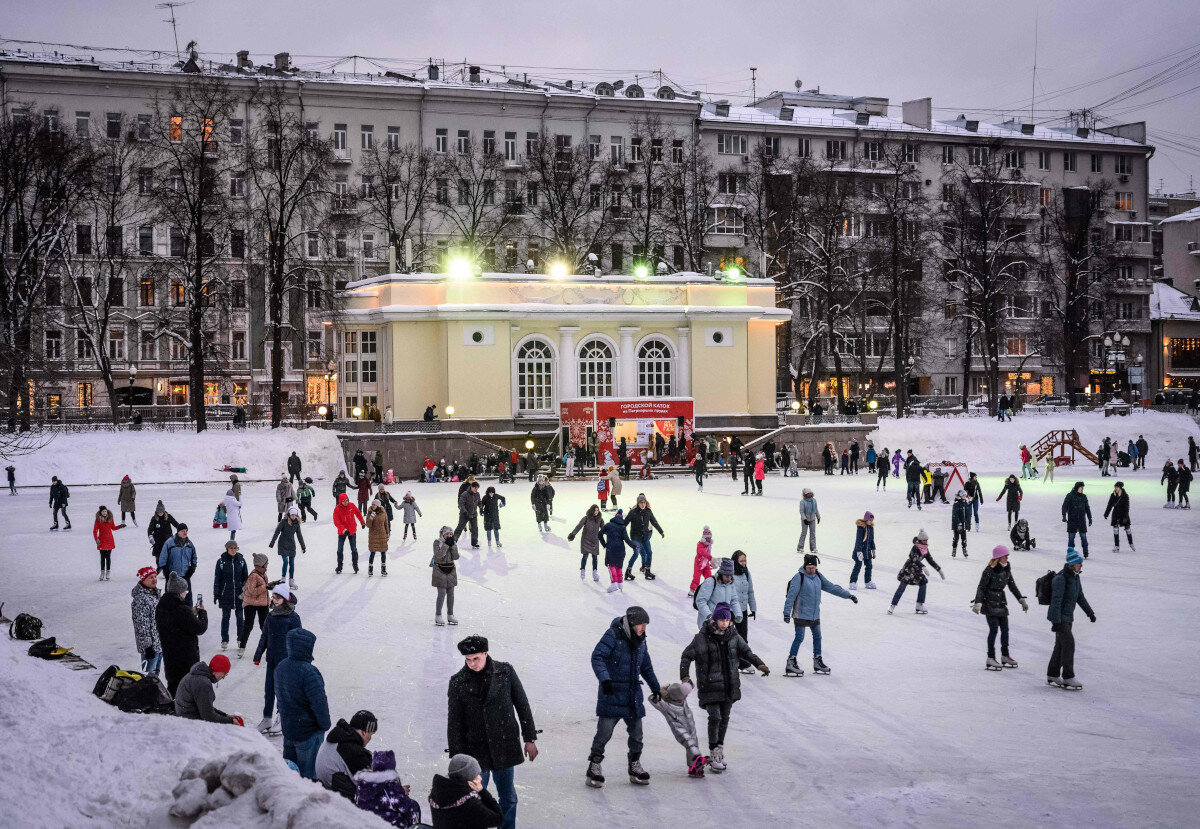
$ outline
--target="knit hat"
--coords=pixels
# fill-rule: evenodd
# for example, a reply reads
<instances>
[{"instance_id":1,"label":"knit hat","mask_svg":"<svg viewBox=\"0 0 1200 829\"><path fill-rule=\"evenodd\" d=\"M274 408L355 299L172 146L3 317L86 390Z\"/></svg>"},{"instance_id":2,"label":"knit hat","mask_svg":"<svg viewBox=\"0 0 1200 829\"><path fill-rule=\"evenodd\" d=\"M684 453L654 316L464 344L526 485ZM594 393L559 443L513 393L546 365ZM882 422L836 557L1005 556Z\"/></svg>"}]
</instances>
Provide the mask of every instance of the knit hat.
<instances>
[{"instance_id":1,"label":"knit hat","mask_svg":"<svg viewBox=\"0 0 1200 829\"><path fill-rule=\"evenodd\" d=\"M1010 555L1010 551L1005 545L998 545L993 548L991 559L998 559Z\"/></svg>"},{"instance_id":2,"label":"knit hat","mask_svg":"<svg viewBox=\"0 0 1200 829\"><path fill-rule=\"evenodd\" d=\"M165 513L165 506L162 500L158 500L155 508L155 512L161 512Z\"/></svg>"},{"instance_id":3,"label":"knit hat","mask_svg":"<svg viewBox=\"0 0 1200 829\"><path fill-rule=\"evenodd\" d=\"M919 530L917 536L917 540L922 543L928 543L929 537L925 530L923 528Z\"/></svg>"},{"instance_id":4,"label":"knit hat","mask_svg":"<svg viewBox=\"0 0 1200 829\"><path fill-rule=\"evenodd\" d=\"M289 516L295 515L299 517L299 507L292 505L294 506L289 506L287 511ZM292 499L288 499L289 501Z\"/></svg>"},{"instance_id":5,"label":"knit hat","mask_svg":"<svg viewBox=\"0 0 1200 829\"><path fill-rule=\"evenodd\" d=\"M137 575L137 580L140 582L152 575L156 575L157 571L154 567L147 566L138 570Z\"/></svg>"},{"instance_id":6,"label":"knit hat","mask_svg":"<svg viewBox=\"0 0 1200 829\"><path fill-rule=\"evenodd\" d=\"M460 641L457 646L462 655L471 655L489 652L489 644L487 638L477 634L473 634Z\"/></svg>"},{"instance_id":7,"label":"knit hat","mask_svg":"<svg viewBox=\"0 0 1200 829\"><path fill-rule=\"evenodd\" d=\"M370 508L381 508L382 504L378 498L374 498L370 503Z\"/></svg>"},{"instance_id":8,"label":"knit hat","mask_svg":"<svg viewBox=\"0 0 1200 829\"><path fill-rule=\"evenodd\" d=\"M722 558L719 565L718 574L722 576L732 576L734 573L734 565L732 559L728 558Z\"/></svg>"},{"instance_id":9,"label":"knit hat","mask_svg":"<svg viewBox=\"0 0 1200 829\"><path fill-rule=\"evenodd\" d=\"M364 709L356 712L349 721L349 725L354 729L370 733L376 732L378 725L375 715L371 712Z\"/></svg>"},{"instance_id":10,"label":"knit hat","mask_svg":"<svg viewBox=\"0 0 1200 829\"><path fill-rule=\"evenodd\" d=\"M179 523L177 526L177 532L185 531L188 530L188 525L185 523Z\"/></svg>"},{"instance_id":11,"label":"knit hat","mask_svg":"<svg viewBox=\"0 0 1200 829\"><path fill-rule=\"evenodd\" d=\"M867 522L873 520L874 516L872 512L866 511L863 516L863 520Z\"/></svg>"},{"instance_id":12,"label":"knit hat","mask_svg":"<svg viewBox=\"0 0 1200 829\"><path fill-rule=\"evenodd\" d=\"M728 603L722 602L717 604L712 614L712 618L715 620L732 620L732 612Z\"/></svg>"},{"instance_id":13,"label":"knit hat","mask_svg":"<svg viewBox=\"0 0 1200 829\"><path fill-rule=\"evenodd\" d=\"M815 565L813 566L819 565L819 557L815 554L810 554L804 555L804 566Z\"/></svg>"},{"instance_id":14,"label":"knit hat","mask_svg":"<svg viewBox=\"0 0 1200 829\"><path fill-rule=\"evenodd\" d=\"M208 663L210 670L214 673L223 673L228 674L231 668L231 664L229 658L223 654L215 654Z\"/></svg>"},{"instance_id":15,"label":"knit hat","mask_svg":"<svg viewBox=\"0 0 1200 829\"><path fill-rule=\"evenodd\" d=\"M473 780L482 774L481 766L475 758L466 754L457 754L450 758L448 770L448 776L451 781L462 783L466 783Z\"/></svg>"},{"instance_id":16,"label":"knit hat","mask_svg":"<svg viewBox=\"0 0 1200 829\"><path fill-rule=\"evenodd\" d=\"M662 687L661 692L661 696L668 701L674 703L683 703L694 687L690 682L678 682Z\"/></svg>"},{"instance_id":17,"label":"knit hat","mask_svg":"<svg viewBox=\"0 0 1200 829\"><path fill-rule=\"evenodd\" d=\"M167 593L177 595L188 592L189 590L188 582L181 576L173 571L168 578L167 587Z\"/></svg>"},{"instance_id":18,"label":"knit hat","mask_svg":"<svg viewBox=\"0 0 1200 829\"><path fill-rule=\"evenodd\" d=\"M648 499L644 493L638 493L635 500L636 502L647 501Z\"/></svg>"},{"instance_id":19,"label":"knit hat","mask_svg":"<svg viewBox=\"0 0 1200 829\"><path fill-rule=\"evenodd\" d=\"M802 493L804 498L813 497L814 494L812 490L808 488L804 488Z\"/></svg>"},{"instance_id":20,"label":"knit hat","mask_svg":"<svg viewBox=\"0 0 1200 829\"><path fill-rule=\"evenodd\" d=\"M229 539L231 540L225 541L224 548L227 552L231 548L238 548L238 544L235 540Z\"/></svg>"},{"instance_id":21,"label":"knit hat","mask_svg":"<svg viewBox=\"0 0 1200 829\"><path fill-rule=\"evenodd\" d=\"M649 623L650 618L646 610L639 606L630 606L625 613L628 623L631 627L636 625Z\"/></svg>"},{"instance_id":22,"label":"knit hat","mask_svg":"<svg viewBox=\"0 0 1200 829\"><path fill-rule=\"evenodd\" d=\"M286 601L290 600L290 591L286 583L281 582L272 589L272 594L280 597Z\"/></svg>"},{"instance_id":23,"label":"knit hat","mask_svg":"<svg viewBox=\"0 0 1200 829\"><path fill-rule=\"evenodd\" d=\"M706 542L711 543L712 538L712 534L711 530L708 526L704 526L702 530L702 539Z\"/></svg>"},{"instance_id":24,"label":"knit hat","mask_svg":"<svg viewBox=\"0 0 1200 829\"><path fill-rule=\"evenodd\" d=\"M1066 557L1066 564L1069 566L1082 563L1083 559L1079 552L1072 547L1068 549Z\"/></svg>"},{"instance_id":25,"label":"knit hat","mask_svg":"<svg viewBox=\"0 0 1200 829\"><path fill-rule=\"evenodd\" d=\"M254 553L252 556L252 560L255 567L265 567L268 563L269 560L267 555L263 553Z\"/></svg>"}]
</instances>

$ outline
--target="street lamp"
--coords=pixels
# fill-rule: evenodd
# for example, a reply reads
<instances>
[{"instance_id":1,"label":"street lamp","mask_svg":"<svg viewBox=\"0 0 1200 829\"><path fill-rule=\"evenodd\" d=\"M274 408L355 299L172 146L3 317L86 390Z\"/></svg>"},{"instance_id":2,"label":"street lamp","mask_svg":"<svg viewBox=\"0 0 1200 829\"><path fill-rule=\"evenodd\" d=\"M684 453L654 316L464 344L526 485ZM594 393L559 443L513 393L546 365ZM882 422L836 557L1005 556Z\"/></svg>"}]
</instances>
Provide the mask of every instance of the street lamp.
<instances>
[{"instance_id":1,"label":"street lamp","mask_svg":"<svg viewBox=\"0 0 1200 829\"><path fill-rule=\"evenodd\" d=\"M800 408L800 404L798 400L792 399L790 406L793 412L798 412Z\"/></svg>"},{"instance_id":2,"label":"street lamp","mask_svg":"<svg viewBox=\"0 0 1200 829\"><path fill-rule=\"evenodd\" d=\"M335 370L336 366L332 359L328 361L327 368L325 375L327 401L325 406L320 408L319 413L329 421L333 421L333 409L331 399L331 383L336 379L337 375Z\"/></svg>"},{"instance_id":3,"label":"street lamp","mask_svg":"<svg viewBox=\"0 0 1200 829\"><path fill-rule=\"evenodd\" d=\"M362 415L362 408L358 406L355 406L352 411L352 414L355 419L360 419Z\"/></svg>"},{"instance_id":4,"label":"street lamp","mask_svg":"<svg viewBox=\"0 0 1200 829\"><path fill-rule=\"evenodd\" d=\"M1126 350L1131 345L1128 336L1115 332L1110 335L1105 335L1103 342L1106 350L1105 355L1105 366L1106 372L1110 361L1113 365L1113 382L1111 391L1115 394L1119 385L1119 364L1126 363Z\"/></svg>"},{"instance_id":5,"label":"street lamp","mask_svg":"<svg viewBox=\"0 0 1200 829\"><path fill-rule=\"evenodd\" d=\"M525 448L528 450L532 450L534 447L534 441L532 439L525 441Z\"/></svg>"},{"instance_id":6,"label":"street lamp","mask_svg":"<svg viewBox=\"0 0 1200 829\"><path fill-rule=\"evenodd\" d=\"M446 406L446 417L454 417L454 406Z\"/></svg>"},{"instance_id":7,"label":"street lamp","mask_svg":"<svg viewBox=\"0 0 1200 829\"><path fill-rule=\"evenodd\" d=\"M128 390L129 406L129 415L132 420L133 413L133 388L137 373L136 365L130 363L128 380L129 386Z\"/></svg>"}]
</instances>

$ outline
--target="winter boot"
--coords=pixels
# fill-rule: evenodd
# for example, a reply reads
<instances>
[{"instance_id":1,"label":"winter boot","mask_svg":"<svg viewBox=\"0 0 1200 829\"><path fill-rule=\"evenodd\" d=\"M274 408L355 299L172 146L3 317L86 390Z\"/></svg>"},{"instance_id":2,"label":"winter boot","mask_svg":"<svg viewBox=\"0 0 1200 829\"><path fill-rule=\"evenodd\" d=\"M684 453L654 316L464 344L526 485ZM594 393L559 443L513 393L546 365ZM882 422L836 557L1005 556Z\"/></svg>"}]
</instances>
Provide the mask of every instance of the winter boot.
<instances>
[{"instance_id":1,"label":"winter boot","mask_svg":"<svg viewBox=\"0 0 1200 829\"><path fill-rule=\"evenodd\" d=\"M985 669L991 671L1002 671L1002 665L993 657L989 656L986 661Z\"/></svg>"},{"instance_id":2,"label":"winter boot","mask_svg":"<svg viewBox=\"0 0 1200 829\"><path fill-rule=\"evenodd\" d=\"M697 755L692 761L688 769L688 776L694 778L703 778L706 759L703 755Z\"/></svg>"},{"instance_id":3,"label":"winter boot","mask_svg":"<svg viewBox=\"0 0 1200 829\"><path fill-rule=\"evenodd\" d=\"M458 625L458 621L454 615L448 613L446 622L450 625Z\"/></svg>"},{"instance_id":4,"label":"winter boot","mask_svg":"<svg viewBox=\"0 0 1200 829\"><path fill-rule=\"evenodd\" d=\"M628 765L628 771L630 782L637 785L649 785L650 781L650 775L645 771L640 762L640 755L630 755Z\"/></svg>"},{"instance_id":5,"label":"winter boot","mask_svg":"<svg viewBox=\"0 0 1200 829\"><path fill-rule=\"evenodd\" d=\"M925 610L923 603L916 603L915 614L923 614L921 615L927 614L928 611Z\"/></svg>"},{"instance_id":6,"label":"winter boot","mask_svg":"<svg viewBox=\"0 0 1200 829\"><path fill-rule=\"evenodd\" d=\"M1003 667L1010 668L1017 668L1018 664L1016 660L1012 659L1009 655L1005 654L1004 653L1001 657L1001 663Z\"/></svg>"},{"instance_id":7,"label":"winter boot","mask_svg":"<svg viewBox=\"0 0 1200 829\"><path fill-rule=\"evenodd\" d=\"M725 761L722 745L717 745L712 749L712 753L709 759L708 764L714 773L721 773L727 769L727 764Z\"/></svg>"},{"instance_id":8,"label":"winter boot","mask_svg":"<svg viewBox=\"0 0 1200 829\"><path fill-rule=\"evenodd\" d=\"M602 765L603 755L597 754L589 756L589 763L586 775L586 785L593 788L603 788L605 779L602 773Z\"/></svg>"},{"instance_id":9,"label":"winter boot","mask_svg":"<svg viewBox=\"0 0 1200 829\"><path fill-rule=\"evenodd\" d=\"M593 581L597 583L599 583L599 576L598 571L594 569L592 572Z\"/></svg>"},{"instance_id":10,"label":"winter boot","mask_svg":"<svg viewBox=\"0 0 1200 829\"><path fill-rule=\"evenodd\" d=\"M580 571L580 575L581 581L586 579L585 578L586 571L585 569L581 569Z\"/></svg>"},{"instance_id":11,"label":"winter boot","mask_svg":"<svg viewBox=\"0 0 1200 829\"><path fill-rule=\"evenodd\" d=\"M865 584L866 588L872 590L877 589L875 583L872 581L870 581Z\"/></svg>"},{"instance_id":12,"label":"winter boot","mask_svg":"<svg viewBox=\"0 0 1200 829\"><path fill-rule=\"evenodd\" d=\"M435 626L444 626L445 622L442 616L439 614L435 616Z\"/></svg>"},{"instance_id":13,"label":"winter boot","mask_svg":"<svg viewBox=\"0 0 1200 829\"><path fill-rule=\"evenodd\" d=\"M805 674L799 667L795 657L789 657L785 666L785 676L792 676L801 677Z\"/></svg>"},{"instance_id":14,"label":"winter boot","mask_svg":"<svg viewBox=\"0 0 1200 829\"><path fill-rule=\"evenodd\" d=\"M850 590L857 590L857 583L853 581L851 581L848 586Z\"/></svg>"},{"instance_id":15,"label":"winter boot","mask_svg":"<svg viewBox=\"0 0 1200 829\"><path fill-rule=\"evenodd\" d=\"M1069 690L1082 690L1083 687L1081 683L1077 681L1074 677L1070 678L1065 678L1064 676L1058 684L1063 688Z\"/></svg>"},{"instance_id":16,"label":"winter boot","mask_svg":"<svg viewBox=\"0 0 1200 829\"><path fill-rule=\"evenodd\" d=\"M239 645L237 651L237 655L239 659L244 658L245 650L244 646Z\"/></svg>"},{"instance_id":17,"label":"winter boot","mask_svg":"<svg viewBox=\"0 0 1200 829\"><path fill-rule=\"evenodd\" d=\"M225 641L221 641L221 650L223 651L227 650L229 642Z\"/></svg>"},{"instance_id":18,"label":"winter boot","mask_svg":"<svg viewBox=\"0 0 1200 829\"><path fill-rule=\"evenodd\" d=\"M815 673L826 675L830 674L831 670L823 661L822 657L819 655L814 655L813 662L813 669Z\"/></svg>"}]
</instances>

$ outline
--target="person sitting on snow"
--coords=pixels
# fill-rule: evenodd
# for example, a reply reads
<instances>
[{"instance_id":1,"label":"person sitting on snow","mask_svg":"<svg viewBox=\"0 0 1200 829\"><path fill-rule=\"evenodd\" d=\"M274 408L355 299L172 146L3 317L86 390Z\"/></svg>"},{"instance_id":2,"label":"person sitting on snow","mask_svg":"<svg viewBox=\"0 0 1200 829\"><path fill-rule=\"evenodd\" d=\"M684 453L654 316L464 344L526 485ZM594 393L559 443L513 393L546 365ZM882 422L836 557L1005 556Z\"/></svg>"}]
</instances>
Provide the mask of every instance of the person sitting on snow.
<instances>
[{"instance_id":1,"label":"person sitting on snow","mask_svg":"<svg viewBox=\"0 0 1200 829\"><path fill-rule=\"evenodd\" d=\"M350 720L340 719L328 733L317 752L315 766L317 778L322 784L350 800L354 800L356 789L353 778L357 772L370 769L372 756L367 748L377 730L378 723L373 713L367 710L360 710L353 715Z\"/></svg>"},{"instance_id":2,"label":"person sitting on snow","mask_svg":"<svg viewBox=\"0 0 1200 829\"><path fill-rule=\"evenodd\" d=\"M1028 550L1036 548L1036 539L1030 536L1028 521L1022 518L1017 521L1010 533L1010 539L1014 550Z\"/></svg>"},{"instance_id":3,"label":"person sitting on snow","mask_svg":"<svg viewBox=\"0 0 1200 829\"><path fill-rule=\"evenodd\" d=\"M241 717L227 714L214 707L215 699L215 685L229 674L231 667L230 660L223 654L217 654L207 663L200 661L195 663L188 674L180 681L176 690L174 703L176 715L185 718L223 724L235 724L240 726L244 724Z\"/></svg>"}]
</instances>

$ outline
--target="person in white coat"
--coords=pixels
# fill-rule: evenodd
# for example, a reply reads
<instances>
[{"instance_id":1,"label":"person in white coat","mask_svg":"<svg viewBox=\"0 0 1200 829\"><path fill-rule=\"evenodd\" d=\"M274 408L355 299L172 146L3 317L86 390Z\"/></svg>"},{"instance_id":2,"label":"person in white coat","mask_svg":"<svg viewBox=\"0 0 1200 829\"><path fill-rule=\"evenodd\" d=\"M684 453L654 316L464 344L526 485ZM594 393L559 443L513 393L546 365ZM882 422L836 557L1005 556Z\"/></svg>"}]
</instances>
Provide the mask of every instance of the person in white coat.
<instances>
[{"instance_id":1,"label":"person in white coat","mask_svg":"<svg viewBox=\"0 0 1200 829\"><path fill-rule=\"evenodd\" d=\"M695 604L698 612L697 625L702 628L706 620L710 618L718 604L725 603L730 606L735 624L743 622L744 608L738 594L738 590L734 581L735 569L733 559L721 558L717 573L703 582L696 591Z\"/></svg>"},{"instance_id":2,"label":"person in white coat","mask_svg":"<svg viewBox=\"0 0 1200 829\"><path fill-rule=\"evenodd\" d=\"M227 526L230 531L230 540L234 540L236 536L236 532L242 528L241 503L235 495L232 488L227 491L223 503L226 513Z\"/></svg>"},{"instance_id":3,"label":"person in white coat","mask_svg":"<svg viewBox=\"0 0 1200 829\"><path fill-rule=\"evenodd\" d=\"M733 554L732 559L734 566L733 582L743 611L742 619L734 624L740 636L748 642L748 626L750 618L756 618L756 602L752 577L747 565L747 553L737 549ZM747 659L742 659L739 668L744 674L753 674L756 670L751 662Z\"/></svg>"}]
</instances>

